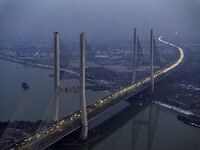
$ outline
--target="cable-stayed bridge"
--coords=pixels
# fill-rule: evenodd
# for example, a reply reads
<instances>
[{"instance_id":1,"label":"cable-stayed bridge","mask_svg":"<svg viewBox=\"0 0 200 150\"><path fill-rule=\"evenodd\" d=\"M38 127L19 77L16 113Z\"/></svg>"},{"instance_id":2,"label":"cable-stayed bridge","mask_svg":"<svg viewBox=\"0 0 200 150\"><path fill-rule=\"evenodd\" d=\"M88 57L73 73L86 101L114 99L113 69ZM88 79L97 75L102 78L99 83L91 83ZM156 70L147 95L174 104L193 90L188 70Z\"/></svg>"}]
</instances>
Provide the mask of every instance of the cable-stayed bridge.
<instances>
[{"instance_id":1,"label":"cable-stayed bridge","mask_svg":"<svg viewBox=\"0 0 200 150\"><path fill-rule=\"evenodd\" d=\"M80 45L81 53L81 62L81 71L80 75L81 79L80 88L61 88L60 85L59 51L60 47L59 42L59 34L55 32L55 113L54 119L55 121L44 127L34 133L14 142L10 142L10 143L1 149L9 150L30 149L44 149L48 147L79 128L82 128L82 132L81 136L82 140L86 140L88 135L88 122L94 119L104 112L120 102L127 99L149 87L154 91L154 84L161 80L178 66L182 62L184 58L184 54L183 50L179 47L162 39L162 37L159 37L159 41L163 43L171 46L175 48L179 51L179 56L177 60L171 65L154 72L154 57L156 44L154 39L153 30L151 30L150 51L150 76L138 81L135 80L136 75L137 57L137 51L140 46L136 30L135 28L134 37L134 55L133 72L132 83L129 85L107 96L102 98L95 102L89 105L86 105L85 92L85 52L86 46L85 33L82 33L80 38L81 47ZM61 119L59 117L59 93L65 91L77 92L80 93L81 101L81 109Z\"/></svg>"}]
</instances>

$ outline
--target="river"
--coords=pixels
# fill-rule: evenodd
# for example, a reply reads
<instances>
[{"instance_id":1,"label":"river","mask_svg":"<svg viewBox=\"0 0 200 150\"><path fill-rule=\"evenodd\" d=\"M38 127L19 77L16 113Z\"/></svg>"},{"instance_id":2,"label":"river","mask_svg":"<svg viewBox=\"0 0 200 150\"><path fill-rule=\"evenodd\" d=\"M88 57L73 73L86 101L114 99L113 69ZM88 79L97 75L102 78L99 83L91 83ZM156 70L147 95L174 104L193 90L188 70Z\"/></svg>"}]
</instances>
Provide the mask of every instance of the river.
<instances>
[{"instance_id":1,"label":"river","mask_svg":"<svg viewBox=\"0 0 200 150\"><path fill-rule=\"evenodd\" d=\"M66 149L75 150L137 150L200 150L200 144L199 140L200 136L200 129L192 126L187 125L177 119L177 117L181 114L166 108L153 104L149 104L142 101L131 99L135 100L129 104L125 100L122 104L126 105L126 108L122 110L118 113L95 128L95 132L101 137L95 141L91 143L80 146L68 146L61 144L56 144L49 149L51 150L68 150ZM105 117L107 114L104 114Z\"/></svg>"},{"instance_id":2,"label":"river","mask_svg":"<svg viewBox=\"0 0 200 150\"><path fill-rule=\"evenodd\" d=\"M126 101L121 103L102 115L99 119L93 121L88 125L101 137L90 144L87 144L83 146L68 146L54 145L51 149L56 150L56 149L85 150L143 150L200 150L200 129L185 124L177 119L177 116L181 114L166 108L154 104L150 104L139 100L132 99L132 101ZM51 70L29 67L6 61L0 59L0 66L1 70L0 75L0 121L15 120L25 120L36 121L40 119L45 120L51 120L53 111L54 97L53 78L48 75L54 72ZM74 111L80 108L79 94L74 93L64 93L61 95L60 116L61 117L65 116ZM88 104L99 98L109 94L107 91L102 91L94 92L90 90L87 90L87 96ZM61 82L63 87L77 86L79 83L77 79L68 79ZM30 85L30 89L26 90L21 87L21 82L26 82ZM101 120L101 124L97 126L99 120Z\"/></svg>"},{"instance_id":3,"label":"river","mask_svg":"<svg viewBox=\"0 0 200 150\"><path fill-rule=\"evenodd\" d=\"M25 66L11 62L0 60L0 69L1 67L0 78L0 121L15 120L26 120L30 121L45 120L51 120L53 115L54 103L54 78L48 75L53 74L53 70L44 69L31 67L29 66ZM80 97L78 93L61 93L60 106L60 117L64 117L70 113L80 109ZM86 90L87 103L89 104L98 99L109 94L109 92L105 91L98 91ZM61 80L61 86L66 87L79 86L79 82L76 78L74 79ZM30 88L25 90L21 86L21 82L25 82L29 84Z\"/></svg>"}]
</instances>

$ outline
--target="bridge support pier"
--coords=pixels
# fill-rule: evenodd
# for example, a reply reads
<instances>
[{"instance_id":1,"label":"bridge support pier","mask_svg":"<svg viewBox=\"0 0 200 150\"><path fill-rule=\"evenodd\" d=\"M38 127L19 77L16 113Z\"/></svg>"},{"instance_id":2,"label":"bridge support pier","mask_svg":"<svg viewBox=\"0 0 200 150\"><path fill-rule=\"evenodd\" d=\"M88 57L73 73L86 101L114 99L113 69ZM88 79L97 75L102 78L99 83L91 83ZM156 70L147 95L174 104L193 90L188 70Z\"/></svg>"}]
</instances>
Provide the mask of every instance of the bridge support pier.
<instances>
[{"instance_id":1,"label":"bridge support pier","mask_svg":"<svg viewBox=\"0 0 200 150\"><path fill-rule=\"evenodd\" d=\"M134 29L134 49L133 47L134 52L134 56L133 69L132 83L135 83L136 77L136 73L137 59L137 50L138 52L137 47L137 31L135 27Z\"/></svg>"},{"instance_id":2,"label":"bridge support pier","mask_svg":"<svg viewBox=\"0 0 200 150\"><path fill-rule=\"evenodd\" d=\"M150 70L151 84L151 89L153 93L154 91L154 61L153 63L154 56L153 58L154 54L153 56L154 52L154 40L153 29L151 29L150 42Z\"/></svg>"},{"instance_id":3,"label":"bridge support pier","mask_svg":"<svg viewBox=\"0 0 200 150\"><path fill-rule=\"evenodd\" d=\"M80 35L80 65L81 69L80 76L80 95L81 107L81 111L82 127L82 131L81 136L82 140L86 140L88 136L88 122L86 106L86 102L85 85L85 59L86 43L86 36L85 32L82 32Z\"/></svg>"},{"instance_id":4,"label":"bridge support pier","mask_svg":"<svg viewBox=\"0 0 200 150\"><path fill-rule=\"evenodd\" d=\"M55 68L54 77L55 75L54 80L55 96L55 108L54 121L58 121L59 119L59 111L60 95L60 39L59 34L58 32L54 32L55 48L54 56L55 58L54 66Z\"/></svg>"}]
</instances>

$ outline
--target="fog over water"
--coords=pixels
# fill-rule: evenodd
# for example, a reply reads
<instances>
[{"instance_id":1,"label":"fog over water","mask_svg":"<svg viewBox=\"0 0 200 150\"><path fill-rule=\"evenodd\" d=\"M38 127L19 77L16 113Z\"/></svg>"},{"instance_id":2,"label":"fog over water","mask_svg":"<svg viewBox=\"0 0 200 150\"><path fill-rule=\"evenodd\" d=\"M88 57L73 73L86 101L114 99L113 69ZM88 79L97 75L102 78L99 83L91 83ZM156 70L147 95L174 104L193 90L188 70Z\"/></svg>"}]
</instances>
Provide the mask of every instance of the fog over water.
<instances>
[{"instance_id":1,"label":"fog over water","mask_svg":"<svg viewBox=\"0 0 200 150\"><path fill-rule=\"evenodd\" d=\"M191 37L198 36L200 32L199 28L200 24L199 16L200 12L200 1L196 0L122 0L58 0L0 0L0 21L1 19L0 30L1 40L17 40L21 33L22 40L31 39L35 40L37 38L44 40L52 36L52 32L57 31L61 32L63 37L72 39L77 37L80 32L84 31L88 33L89 38L94 39L128 39L132 38L132 32L134 27L137 27L141 35L148 38L149 29L154 28L156 34L167 34L171 35L177 32L184 37Z\"/></svg>"}]
</instances>

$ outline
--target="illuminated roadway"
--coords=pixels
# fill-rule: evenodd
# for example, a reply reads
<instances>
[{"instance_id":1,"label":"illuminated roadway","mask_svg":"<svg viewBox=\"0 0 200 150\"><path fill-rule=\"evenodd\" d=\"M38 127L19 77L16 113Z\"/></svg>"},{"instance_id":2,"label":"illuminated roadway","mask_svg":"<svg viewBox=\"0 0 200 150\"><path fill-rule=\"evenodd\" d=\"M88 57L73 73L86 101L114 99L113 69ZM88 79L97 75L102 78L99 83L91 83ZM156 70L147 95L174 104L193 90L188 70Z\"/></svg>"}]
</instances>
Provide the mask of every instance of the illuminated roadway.
<instances>
[{"instance_id":1,"label":"illuminated roadway","mask_svg":"<svg viewBox=\"0 0 200 150\"><path fill-rule=\"evenodd\" d=\"M5 148L5 150L15 150L36 149L44 149L61 139L65 136L78 129L81 125L81 113L82 112L78 111L64 118L57 122L55 122L48 126L40 130L35 133L30 135L24 139L21 140L16 143L10 145L9 147ZM97 101L92 104L87 106L88 120L90 121L105 111L109 109L114 105L136 94L150 86L151 79L152 78L148 77L146 78L141 80L134 84L129 85L126 87L116 92ZM165 75L171 71L176 67L182 62L184 58L184 54L183 50L179 47L171 43L162 40L162 37L159 37L158 40L163 43L169 45L178 49L180 53L180 55L176 62L170 66L162 69L154 73L155 82L156 82L160 81L163 77L163 75Z\"/></svg>"}]
</instances>

